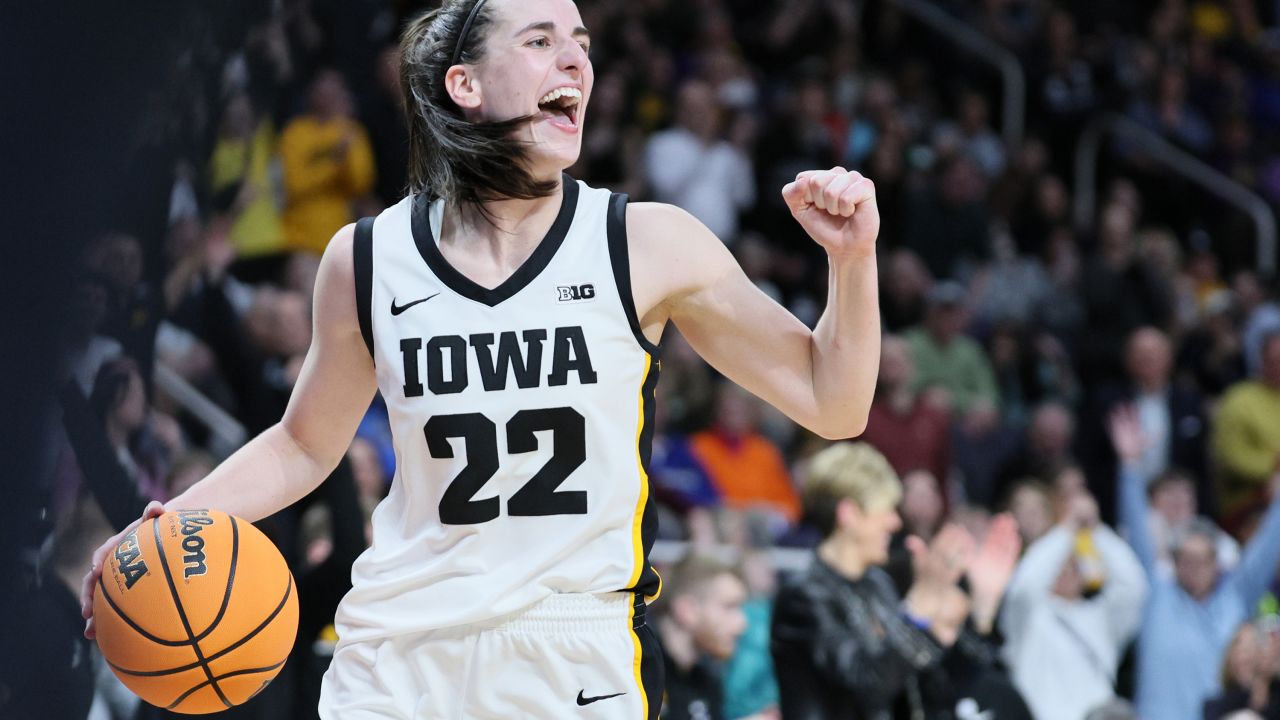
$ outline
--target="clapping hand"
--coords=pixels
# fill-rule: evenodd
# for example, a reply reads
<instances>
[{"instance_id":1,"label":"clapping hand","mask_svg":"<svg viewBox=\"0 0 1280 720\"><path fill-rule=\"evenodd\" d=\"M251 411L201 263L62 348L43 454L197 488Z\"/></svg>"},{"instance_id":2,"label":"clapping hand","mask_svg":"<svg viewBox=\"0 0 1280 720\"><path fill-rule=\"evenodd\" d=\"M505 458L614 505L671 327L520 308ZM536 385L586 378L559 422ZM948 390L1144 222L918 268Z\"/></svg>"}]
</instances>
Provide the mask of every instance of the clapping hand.
<instances>
[{"instance_id":1,"label":"clapping hand","mask_svg":"<svg viewBox=\"0 0 1280 720\"><path fill-rule=\"evenodd\" d=\"M968 567L974 550L974 540L967 530L951 522L940 530L930 544L915 535L907 538L906 545L913 558L914 582L904 602L909 613L930 623L930 632L941 645L948 646L954 642L969 608L968 597L955 585ZM958 621L955 616L957 608L963 606Z\"/></svg>"},{"instance_id":2,"label":"clapping hand","mask_svg":"<svg viewBox=\"0 0 1280 720\"><path fill-rule=\"evenodd\" d=\"M1001 599L1018 563L1021 550L1021 541L1014 518L1008 512L993 518L983 543L974 554L967 570L967 575L972 601L973 618L978 631L984 634L991 632Z\"/></svg>"}]
</instances>

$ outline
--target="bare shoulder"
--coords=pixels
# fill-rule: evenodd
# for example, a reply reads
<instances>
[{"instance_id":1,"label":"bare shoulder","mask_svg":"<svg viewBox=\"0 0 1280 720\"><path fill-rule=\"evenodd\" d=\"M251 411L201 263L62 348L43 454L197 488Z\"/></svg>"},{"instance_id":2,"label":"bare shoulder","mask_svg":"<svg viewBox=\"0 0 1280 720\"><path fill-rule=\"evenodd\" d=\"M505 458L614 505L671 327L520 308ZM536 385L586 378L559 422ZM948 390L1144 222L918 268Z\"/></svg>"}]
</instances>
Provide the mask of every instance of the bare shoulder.
<instances>
[{"instance_id":1,"label":"bare shoulder","mask_svg":"<svg viewBox=\"0 0 1280 720\"><path fill-rule=\"evenodd\" d=\"M642 294L654 305L705 287L734 266L735 262L723 243L697 219L685 210L665 203L640 202L629 205L626 222L629 254L631 258L633 281L637 289L637 305L642 306Z\"/></svg>"},{"instance_id":2,"label":"bare shoulder","mask_svg":"<svg viewBox=\"0 0 1280 720\"><path fill-rule=\"evenodd\" d=\"M355 224L348 224L337 231L328 244L321 259L314 292L314 306L317 325L321 322L358 327L358 320L356 308L355 267L353 252L354 246Z\"/></svg>"}]
</instances>

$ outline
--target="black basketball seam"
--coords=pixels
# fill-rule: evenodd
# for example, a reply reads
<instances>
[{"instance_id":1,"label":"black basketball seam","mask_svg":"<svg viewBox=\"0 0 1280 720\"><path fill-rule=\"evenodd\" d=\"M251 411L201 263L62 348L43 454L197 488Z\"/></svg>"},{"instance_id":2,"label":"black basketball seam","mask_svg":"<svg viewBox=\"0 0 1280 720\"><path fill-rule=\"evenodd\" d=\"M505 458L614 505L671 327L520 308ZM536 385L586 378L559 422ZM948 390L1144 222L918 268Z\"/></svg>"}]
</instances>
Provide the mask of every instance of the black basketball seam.
<instances>
[{"instance_id":1,"label":"black basketball seam","mask_svg":"<svg viewBox=\"0 0 1280 720\"><path fill-rule=\"evenodd\" d=\"M233 707L217 684L211 671L201 652L184 609L169 568L163 546L159 521L153 523L155 539L160 562L174 602L193 650L201 667L205 673L217 695L228 708Z\"/></svg>"},{"instance_id":2,"label":"black basketball seam","mask_svg":"<svg viewBox=\"0 0 1280 720\"><path fill-rule=\"evenodd\" d=\"M195 641L203 640L214 630L223 618L228 607L238 560L238 525L235 517L227 515L231 522L233 537L233 543L229 567L229 572L225 591L221 606L218 612L208 628L194 638Z\"/></svg>"},{"instance_id":3,"label":"black basketball seam","mask_svg":"<svg viewBox=\"0 0 1280 720\"><path fill-rule=\"evenodd\" d=\"M118 607L112 599L101 576L99 578L100 591L110 608L133 629L139 634L145 638L155 643L168 647L179 647L192 645L189 641L184 640L180 641L172 641L162 639L151 634L142 628Z\"/></svg>"},{"instance_id":4,"label":"black basketball seam","mask_svg":"<svg viewBox=\"0 0 1280 720\"><path fill-rule=\"evenodd\" d=\"M231 645L208 656L206 662L211 663L239 647L265 629L283 609L292 593L292 575L289 574L284 596L272 613L257 627ZM109 661L107 662L115 671L133 676L146 677L154 677L174 674L193 669L199 666L198 662L183 666L157 671L136 671L119 667Z\"/></svg>"},{"instance_id":5,"label":"black basketball seam","mask_svg":"<svg viewBox=\"0 0 1280 720\"><path fill-rule=\"evenodd\" d=\"M267 667L245 669L231 672L215 677L211 676L209 680L192 687L179 696L175 701L165 708L171 710L175 708L192 694L203 688L212 684L217 691L218 689L216 681L225 679L236 676L250 674L266 672L279 668L287 661L287 656L286 659ZM222 697L221 691L218 691L220 697ZM222 699L226 702L225 698Z\"/></svg>"}]
</instances>

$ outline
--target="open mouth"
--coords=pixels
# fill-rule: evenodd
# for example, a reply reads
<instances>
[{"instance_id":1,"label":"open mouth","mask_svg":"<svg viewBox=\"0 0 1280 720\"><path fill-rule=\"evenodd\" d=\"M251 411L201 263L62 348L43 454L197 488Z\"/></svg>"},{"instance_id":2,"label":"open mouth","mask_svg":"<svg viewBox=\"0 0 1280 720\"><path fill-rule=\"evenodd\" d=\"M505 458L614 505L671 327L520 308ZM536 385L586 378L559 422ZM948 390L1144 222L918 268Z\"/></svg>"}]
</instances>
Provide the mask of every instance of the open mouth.
<instances>
[{"instance_id":1,"label":"open mouth","mask_svg":"<svg viewBox=\"0 0 1280 720\"><path fill-rule=\"evenodd\" d=\"M580 89L569 87L562 87L548 93L539 100L538 106L540 110L550 120L552 124L567 130L577 130L579 110L582 96Z\"/></svg>"}]
</instances>

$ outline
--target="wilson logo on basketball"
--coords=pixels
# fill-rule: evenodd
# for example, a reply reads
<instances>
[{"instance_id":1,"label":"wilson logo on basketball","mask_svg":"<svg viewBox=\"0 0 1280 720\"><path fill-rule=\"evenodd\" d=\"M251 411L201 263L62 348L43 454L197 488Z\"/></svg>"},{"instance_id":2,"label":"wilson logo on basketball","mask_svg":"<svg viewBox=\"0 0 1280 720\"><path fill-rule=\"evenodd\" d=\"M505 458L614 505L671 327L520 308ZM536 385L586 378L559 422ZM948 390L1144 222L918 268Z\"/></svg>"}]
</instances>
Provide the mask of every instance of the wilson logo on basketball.
<instances>
[{"instance_id":1,"label":"wilson logo on basketball","mask_svg":"<svg viewBox=\"0 0 1280 720\"><path fill-rule=\"evenodd\" d=\"M147 564L141 559L141 551L138 546L136 531L127 534L116 550L114 556L119 566L119 572L124 577L126 589L131 589L138 580L148 572Z\"/></svg>"},{"instance_id":2,"label":"wilson logo on basketball","mask_svg":"<svg viewBox=\"0 0 1280 720\"><path fill-rule=\"evenodd\" d=\"M204 550L205 541L201 534L203 527L213 524L214 520L208 516L208 512L204 510L178 511L181 533L184 537L182 541L184 569L184 578L207 574L206 558Z\"/></svg>"}]
</instances>

